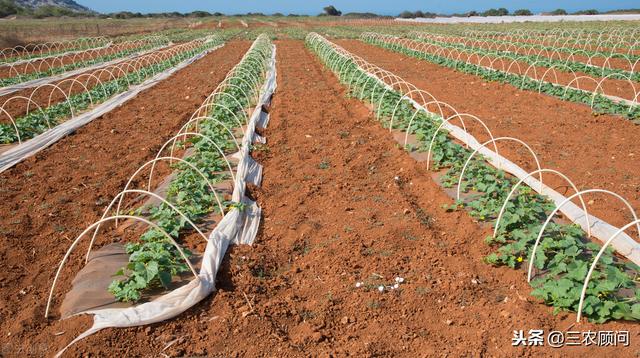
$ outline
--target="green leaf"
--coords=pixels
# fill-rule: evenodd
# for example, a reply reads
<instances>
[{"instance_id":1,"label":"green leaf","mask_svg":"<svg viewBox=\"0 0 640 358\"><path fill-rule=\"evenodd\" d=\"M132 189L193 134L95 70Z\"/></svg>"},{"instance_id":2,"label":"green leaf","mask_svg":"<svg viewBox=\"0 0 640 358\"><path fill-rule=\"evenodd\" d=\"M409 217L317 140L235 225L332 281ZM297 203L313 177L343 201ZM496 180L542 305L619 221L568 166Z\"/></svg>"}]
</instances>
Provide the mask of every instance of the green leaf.
<instances>
[{"instance_id":1,"label":"green leaf","mask_svg":"<svg viewBox=\"0 0 640 358\"><path fill-rule=\"evenodd\" d=\"M172 278L171 274L165 271L160 271L159 274L160 281L163 287L166 288L171 284Z\"/></svg>"},{"instance_id":2,"label":"green leaf","mask_svg":"<svg viewBox=\"0 0 640 358\"><path fill-rule=\"evenodd\" d=\"M157 261L152 261L147 264L146 269L146 273L147 281L151 281L155 278L158 273L159 269Z\"/></svg>"}]
</instances>

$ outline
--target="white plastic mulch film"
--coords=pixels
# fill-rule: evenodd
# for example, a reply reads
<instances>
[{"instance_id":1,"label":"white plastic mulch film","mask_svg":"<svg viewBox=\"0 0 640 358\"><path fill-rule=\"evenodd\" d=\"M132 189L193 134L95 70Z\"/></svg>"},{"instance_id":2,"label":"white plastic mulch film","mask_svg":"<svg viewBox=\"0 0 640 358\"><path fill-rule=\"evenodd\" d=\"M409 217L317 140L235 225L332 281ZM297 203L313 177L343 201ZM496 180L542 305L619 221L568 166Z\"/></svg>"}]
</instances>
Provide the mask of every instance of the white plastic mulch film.
<instances>
[{"instance_id":1,"label":"white plastic mulch film","mask_svg":"<svg viewBox=\"0 0 640 358\"><path fill-rule=\"evenodd\" d=\"M18 83L14 85L0 88L0 96L5 96L27 88L35 87L47 83L52 83L90 71L100 68L107 67L136 58L141 57L165 48L173 44L171 43L164 45L159 45L151 49L140 52L133 53L124 57L114 59L110 61L98 63L87 67L82 67L75 70L64 72L58 75L34 79L29 81ZM20 64L20 62L14 62L12 65ZM108 45L102 48L108 48Z\"/></svg>"},{"instance_id":2,"label":"white plastic mulch film","mask_svg":"<svg viewBox=\"0 0 640 358\"><path fill-rule=\"evenodd\" d=\"M527 57L509 52L500 52L488 45L491 50L497 51L489 56L477 51L475 46L479 44L487 45L479 40L461 39L451 36L437 35L421 32L412 32L407 35L427 40L461 41L458 44L464 44L464 50L453 47L449 47L439 42L422 42L413 40L409 38L371 32L366 32L361 35L362 39L399 46L410 50L446 58L474 65L493 72L514 74L522 77L522 83L526 78L537 81L539 93L543 84L556 86L563 90L563 98L568 90L579 91L592 96L589 104L592 109L597 95L602 96L616 103L621 103L629 107L629 111L640 105L640 91L634 83L633 76L638 69L640 61L632 61L622 54L611 54L603 58L604 65L600 66L591 63L592 55L585 63L576 62L603 72L599 77L577 72L565 66L557 65L545 65L544 55L549 55L541 50L537 52L528 50L529 55L534 55L541 58L527 66L519 64ZM614 68L609 64L612 58L621 61L618 56L627 61L626 69ZM626 98L620 97L611 91L613 85L629 90ZM571 80L565 83L559 81L558 72L573 76ZM575 50L566 58L567 63L573 59L576 54L580 55L582 50ZM595 89L586 89L585 84L595 85ZM538 70L535 66L548 67L545 71ZM607 75L605 71L613 71L617 71Z\"/></svg>"},{"instance_id":3,"label":"white plastic mulch film","mask_svg":"<svg viewBox=\"0 0 640 358\"><path fill-rule=\"evenodd\" d=\"M141 92L154 86L169 77L173 74L202 58L209 53L221 48L225 44L221 44L210 49L205 50L171 68L159 73L143 82L137 85L133 85L126 91L116 95L89 111L78 115L32 138L13 147L0 155L0 172L7 170L16 164L44 149L53 144L62 138L72 133L78 128L107 113L135 97Z\"/></svg>"},{"instance_id":4,"label":"white plastic mulch film","mask_svg":"<svg viewBox=\"0 0 640 358\"><path fill-rule=\"evenodd\" d=\"M215 278L229 244L252 244L256 236L260 221L261 210L255 202L245 196L246 182L258 185L261 180L262 166L250 157L251 142L262 139L255 133L256 123L266 126L268 114L262 111L262 107L269 103L276 87L275 46L272 44L272 54L268 61L265 81L260 91L257 103L249 120L242 140L232 196L232 201L246 204L242 210L234 208L227 212L209 236L197 278L182 286L152 301L128 308L116 308L84 311L78 314L90 313L94 315L94 322L91 328L77 337L56 355L59 356L70 346L82 339L102 329L112 327L128 327L144 325L163 321L177 316L210 295L215 289Z\"/></svg>"},{"instance_id":5,"label":"white plastic mulch film","mask_svg":"<svg viewBox=\"0 0 640 358\"><path fill-rule=\"evenodd\" d=\"M640 244L623 231L631 227L636 227L640 236L640 221L635 211L626 199L611 191L603 189L578 190L573 183L563 174L551 169L541 168L537 157L528 145L519 139L508 137L494 137L484 122L477 117L466 113L459 113L450 105L436 99L432 94L418 88L394 74L368 62L315 33L310 33L306 40L313 45L322 44L326 45L319 50L321 57L327 59L329 67L339 74L350 60L357 65L363 74L373 80L365 83L383 86L386 92L398 91L402 94L400 100L408 100L416 110L440 116L443 120L438 130L446 130L453 137L475 152L471 155L480 154L492 165L509 173L521 181L515 186L525 183L533 190L551 199L555 205L555 209L548 217L539 234L529 260L528 278L530 282L535 253L545 228L557 213L561 212L571 221L581 226L584 230L604 243L591 266L584 283L576 321L580 321L582 306L587 285L595 266L605 249L610 246L636 264L640 264ZM589 214L584 202L579 206L570 201L578 197L582 202L582 195L590 193L599 193L606 194L620 200L631 213L633 220L622 228L618 228L597 217ZM516 164L499 154L496 141L515 141L527 148L532 154L538 169L529 173ZM542 182L542 172L553 173L562 177L571 184L576 193L566 197ZM478 121L492 139L482 144L464 128L464 120ZM427 110L429 104L437 104L440 114ZM447 118L443 113L442 108L454 110L455 114ZM463 129L450 122L455 119L462 121ZM412 94L424 103L419 103L413 98ZM393 130L393 114L389 130ZM351 85L354 78L350 78L347 85ZM404 140L407 145L408 131ZM410 121L407 129L412 125ZM470 162L470 157L465 166Z\"/></svg>"}]
</instances>

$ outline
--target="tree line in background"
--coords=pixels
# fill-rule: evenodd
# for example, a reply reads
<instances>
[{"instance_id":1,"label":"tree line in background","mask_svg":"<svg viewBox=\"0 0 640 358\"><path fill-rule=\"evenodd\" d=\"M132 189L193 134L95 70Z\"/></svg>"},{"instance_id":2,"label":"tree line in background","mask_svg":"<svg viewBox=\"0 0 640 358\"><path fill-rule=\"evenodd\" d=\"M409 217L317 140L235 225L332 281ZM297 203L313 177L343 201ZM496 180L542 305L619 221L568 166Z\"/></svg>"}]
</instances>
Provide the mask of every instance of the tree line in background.
<instances>
[{"instance_id":1,"label":"tree line in background","mask_svg":"<svg viewBox=\"0 0 640 358\"><path fill-rule=\"evenodd\" d=\"M33 8L23 7L16 4L14 0L0 0L0 17L5 17L13 15L18 15L38 18L67 16L72 17L85 17L108 18L122 19L145 18L171 18L194 17L196 18L214 16L230 16L234 17L247 16L303 17L307 17L308 15L291 14L285 15L281 13L266 14L259 12L250 12L243 14L234 14L228 15L220 12L196 11L185 13L178 12L146 13L125 11L109 13L86 12L76 11L61 7L46 5ZM383 16L368 12L353 12L344 14L331 5L324 8L324 12L316 16L339 16L349 18L394 18L391 16Z\"/></svg>"},{"instance_id":2,"label":"tree line in background","mask_svg":"<svg viewBox=\"0 0 640 358\"><path fill-rule=\"evenodd\" d=\"M426 18L445 17L449 16L456 17L487 16L506 16L510 14L508 9L504 8L492 9L487 10L483 12L471 11L462 14L456 13L449 15L438 14L430 12L415 11L415 12L408 11L404 11L400 13L398 17L403 18ZM519 9L514 11L512 15L523 16L530 16L534 14L528 9ZM556 15L566 15L567 13L564 9L559 9L554 11Z\"/></svg>"},{"instance_id":3,"label":"tree line in background","mask_svg":"<svg viewBox=\"0 0 640 358\"><path fill-rule=\"evenodd\" d=\"M424 18L447 17L462 17L481 16L485 17L490 16L506 16L510 15L521 16L530 16L534 13L528 9L519 9L511 13L505 8L492 9L491 8L483 12L471 11L464 13L455 13L450 15L419 11L404 11L397 16L401 18ZM586 10L582 10L571 13L573 15L586 15L609 14L623 14L640 13L640 9L633 9L613 10L604 12L600 12L595 9L590 9ZM569 12L563 9L558 9L548 12L543 12L542 15L569 15Z\"/></svg>"},{"instance_id":4,"label":"tree line in background","mask_svg":"<svg viewBox=\"0 0 640 358\"><path fill-rule=\"evenodd\" d=\"M77 11L62 7L50 5L45 5L32 8L17 5L13 0L0 0L0 17L5 17L13 15L27 16L36 18L57 17L67 16L70 17L86 17L109 18L127 19L132 18L160 18L183 17L196 17L219 16L224 16L219 12L212 13L205 11L195 11L188 13L173 12L157 13L150 13L144 14L137 12L131 12L125 11L113 13L107 13L103 14L95 12L89 12Z\"/></svg>"},{"instance_id":5,"label":"tree line in background","mask_svg":"<svg viewBox=\"0 0 640 358\"><path fill-rule=\"evenodd\" d=\"M72 17L89 17L122 19L143 18L169 18L192 17L227 16L286 16L281 13L267 14L256 12L251 12L244 14L227 15L220 12L196 11L185 13L178 12L146 13L124 11L111 13L83 12L51 5L47 5L31 8L17 5L14 0L0 0L0 18L15 15L27 16L36 18L57 17L67 16ZM483 12L471 11L461 14L446 15L420 11L404 11L397 17L404 18L433 18L437 16L442 17L499 16L506 16L510 14L508 9L504 8L490 9ZM345 18L394 18L391 16L385 16L367 12L353 12L344 14L333 6L329 5L323 8L324 11L316 16L339 16ZM640 9L630 9L626 10L614 10L605 12L601 14L640 13ZM529 9L520 9L514 11L511 15L527 16L534 15ZM593 9L579 11L572 13L578 15L592 15L601 13ZM545 15L565 15L569 13L563 9L558 9L544 14ZM288 14L287 17L300 17L309 15Z\"/></svg>"}]
</instances>

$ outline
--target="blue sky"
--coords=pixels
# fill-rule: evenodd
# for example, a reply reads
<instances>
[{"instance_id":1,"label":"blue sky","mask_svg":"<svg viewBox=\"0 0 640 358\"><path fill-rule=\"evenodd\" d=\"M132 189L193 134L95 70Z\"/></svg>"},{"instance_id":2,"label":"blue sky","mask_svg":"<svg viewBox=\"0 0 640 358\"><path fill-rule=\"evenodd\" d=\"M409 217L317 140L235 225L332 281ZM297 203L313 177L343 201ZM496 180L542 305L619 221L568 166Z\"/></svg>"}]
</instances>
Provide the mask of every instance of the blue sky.
<instances>
[{"instance_id":1,"label":"blue sky","mask_svg":"<svg viewBox=\"0 0 640 358\"><path fill-rule=\"evenodd\" d=\"M482 11L491 8L505 7L511 11L522 8L527 8L535 12L551 10L558 8L563 8L569 11L594 8L601 11L615 9L640 7L638 0L624 0L610 1L594 0L576 1L560 0L552 1L548 0L532 1L471 1L467 0L449 1L444 1L386 0L328 0L324 1L308 0L304 1L286 0L245 0L223 1L187 0L172 1L168 0L75 0L79 3L100 12L132 11L137 12L167 12L172 11L189 12L195 10L217 11L229 14L252 12L272 13L277 12L285 13L316 14L322 11L323 6L331 4L343 12L373 12L386 15L395 15L404 10L420 10L441 13L466 12L472 10Z\"/></svg>"}]
</instances>

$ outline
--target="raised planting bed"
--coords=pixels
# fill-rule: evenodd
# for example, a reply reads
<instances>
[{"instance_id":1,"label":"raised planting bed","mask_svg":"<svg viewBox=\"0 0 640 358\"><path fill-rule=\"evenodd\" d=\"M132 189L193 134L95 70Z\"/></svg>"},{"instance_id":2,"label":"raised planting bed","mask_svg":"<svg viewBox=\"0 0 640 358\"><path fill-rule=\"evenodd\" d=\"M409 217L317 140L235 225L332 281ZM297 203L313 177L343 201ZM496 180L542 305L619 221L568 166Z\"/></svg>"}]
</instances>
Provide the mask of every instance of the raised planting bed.
<instances>
[{"instance_id":1,"label":"raised planting bed","mask_svg":"<svg viewBox=\"0 0 640 358\"><path fill-rule=\"evenodd\" d=\"M452 125L437 111L427 110L428 99L421 104L406 94L416 88L391 73L368 63L313 32L307 38L307 44L349 88L352 95L372 104L383 124L415 135L422 150L428 151L433 168L443 171L442 185L446 187L457 186L458 192L471 192L467 199L457 201L448 210L467 209L470 215L480 221L492 222L501 216L500 225L496 227L496 234L486 242L497 250L485 258L487 263L517 268L527 262L530 278L535 267L536 273L531 282L533 295L556 309L576 311L595 322L605 322L612 319L640 320L640 290L635 281L639 266L615 255L609 245L617 238L616 246L630 258L639 262L638 244L629 237L622 241L617 229L610 227L597 218L590 217L591 223L585 223L586 211L580 219L569 211L565 215L588 228L595 237L599 221L600 240L605 241L604 247L592 242L579 225L571 223L550 222L558 208L566 209L567 202L515 165L499 155L495 142L481 144L461 129ZM519 178L530 185L514 187ZM638 224L634 219L625 229ZM579 192L585 194L592 192L588 190ZM513 189L517 195L509 195Z\"/></svg>"},{"instance_id":2,"label":"raised planting bed","mask_svg":"<svg viewBox=\"0 0 640 358\"><path fill-rule=\"evenodd\" d=\"M93 327L78 339L106 327L121 327L146 324L161 321L179 314L209 295L215 288L215 276L227 247L231 243L251 244L256 234L260 215L260 208L245 195L247 182L259 186L262 169L249 155L253 142L263 140L254 133L257 123L265 124L263 107L268 103L275 88L275 48L266 36L259 36L241 60L177 133L162 146L154 159L142 165L133 175L125 187L107 206L101 219L88 227L76 239L61 262L52 286L45 315L49 315L49 310L58 278L70 254L82 239L88 240L93 232L87 255L88 260L97 232L112 222L127 220L134 233L139 232L141 223L149 226L136 241L125 245L124 252L129 258L127 265L117 272L115 280L104 289L112 293L116 301L135 303L160 289L174 288L172 282L182 273L192 273L195 279L171 291L144 303L120 308L106 308L83 310L74 314L90 313L95 315ZM191 252L178 241L189 229L195 229L206 244L198 272L189 257ZM158 193L151 192L154 165L162 162L173 163L174 172ZM138 209L122 210L121 205L126 194L153 198ZM131 185L136 176L148 169L150 173L147 190L134 189ZM213 230L206 235L203 224L212 214L219 219ZM227 181L233 188L229 198L222 197L219 183ZM177 147L189 147L182 158L175 157ZM237 158L237 164L233 165L232 155ZM244 134L239 142L237 132Z\"/></svg>"}]
</instances>

